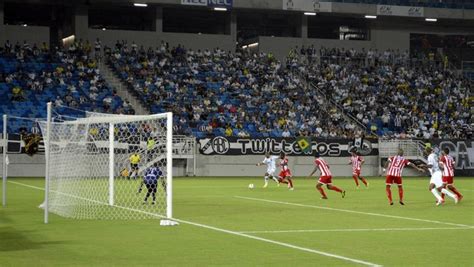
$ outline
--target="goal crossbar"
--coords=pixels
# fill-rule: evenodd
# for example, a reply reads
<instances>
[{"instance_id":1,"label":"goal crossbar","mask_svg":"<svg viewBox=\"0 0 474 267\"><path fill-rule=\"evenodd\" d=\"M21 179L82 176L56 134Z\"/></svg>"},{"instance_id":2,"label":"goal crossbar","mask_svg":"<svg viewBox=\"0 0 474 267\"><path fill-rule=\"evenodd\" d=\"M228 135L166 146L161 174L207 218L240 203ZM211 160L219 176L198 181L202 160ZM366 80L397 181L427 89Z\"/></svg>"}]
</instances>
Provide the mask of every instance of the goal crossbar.
<instances>
[{"instance_id":1,"label":"goal crossbar","mask_svg":"<svg viewBox=\"0 0 474 267\"><path fill-rule=\"evenodd\" d=\"M60 122L52 122L52 124L61 124L66 125L73 124L79 124L110 123L124 123L137 121L141 120L158 119L164 119L172 113L160 113L162 114L144 115L118 115L114 116L94 117L79 118L75 120Z\"/></svg>"}]
</instances>

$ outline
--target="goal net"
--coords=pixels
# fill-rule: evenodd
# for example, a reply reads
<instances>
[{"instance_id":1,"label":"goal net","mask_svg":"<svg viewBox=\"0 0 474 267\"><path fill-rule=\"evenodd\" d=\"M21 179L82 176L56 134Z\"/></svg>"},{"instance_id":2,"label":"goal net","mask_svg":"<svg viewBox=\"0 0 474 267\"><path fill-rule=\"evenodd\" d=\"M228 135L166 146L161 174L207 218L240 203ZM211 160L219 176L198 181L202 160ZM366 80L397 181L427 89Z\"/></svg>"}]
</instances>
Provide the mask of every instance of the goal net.
<instances>
[{"instance_id":1,"label":"goal net","mask_svg":"<svg viewBox=\"0 0 474 267\"><path fill-rule=\"evenodd\" d=\"M79 219L127 219L172 218L172 113L149 115L114 115L95 113L88 113L85 118L66 119L61 121L52 121L49 111L48 121L40 123L44 137L46 152L46 178L45 223L49 212L65 217Z\"/></svg>"}]
</instances>

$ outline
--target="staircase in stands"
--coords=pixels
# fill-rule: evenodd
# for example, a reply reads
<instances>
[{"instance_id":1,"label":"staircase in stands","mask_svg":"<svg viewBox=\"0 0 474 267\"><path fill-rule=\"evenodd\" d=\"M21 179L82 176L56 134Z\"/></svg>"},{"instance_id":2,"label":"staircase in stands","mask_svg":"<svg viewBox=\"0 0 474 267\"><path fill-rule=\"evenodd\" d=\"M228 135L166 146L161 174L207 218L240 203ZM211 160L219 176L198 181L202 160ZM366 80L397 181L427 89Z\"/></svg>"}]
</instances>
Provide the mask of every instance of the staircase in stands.
<instances>
[{"instance_id":1,"label":"staircase in stands","mask_svg":"<svg viewBox=\"0 0 474 267\"><path fill-rule=\"evenodd\" d=\"M312 83L306 80L305 76L303 74L299 73L295 73L299 77L303 84L306 88L310 88L312 91L317 93L318 95L326 100L324 102L326 106L322 108L326 109L324 110L329 110L333 107L336 107L337 111L343 116L344 120L353 124L358 129L365 133L367 132L367 127L353 116L349 114L338 104L334 101L328 97L327 98L326 94L319 89Z\"/></svg>"},{"instance_id":2,"label":"staircase in stands","mask_svg":"<svg viewBox=\"0 0 474 267\"><path fill-rule=\"evenodd\" d=\"M399 149L403 149L404 153L404 157L409 160L416 161L427 162L425 155L424 157L425 144L422 140L406 139L387 139L379 138L378 142L379 158L379 174L382 174L382 161L392 156L397 155Z\"/></svg>"},{"instance_id":3,"label":"staircase in stands","mask_svg":"<svg viewBox=\"0 0 474 267\"><path fill-rule=\"evenodd\" d=\"M133 94L129 92L127 85L118 78L110 68L108 65L103 62L102 61L99 65L100 72L108 84L110 84L116 91L118 96L125 100L128 100L135 111L135 114L140 115L146 115L150 113L148 109L142 105L138 98L136 98Z\"/></svg>"}]
</instances>

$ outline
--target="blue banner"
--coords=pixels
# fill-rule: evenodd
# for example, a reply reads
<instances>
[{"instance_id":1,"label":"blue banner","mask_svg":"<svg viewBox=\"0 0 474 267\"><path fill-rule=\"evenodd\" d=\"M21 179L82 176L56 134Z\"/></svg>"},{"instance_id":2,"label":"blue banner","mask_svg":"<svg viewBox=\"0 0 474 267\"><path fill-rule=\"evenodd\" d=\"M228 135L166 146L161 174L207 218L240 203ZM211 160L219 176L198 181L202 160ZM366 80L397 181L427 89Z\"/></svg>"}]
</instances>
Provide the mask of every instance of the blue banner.
<instances>
[{"instance_id":1,"label":"blue banner","mask_svg":"<svg viewBox=\"0 0 474 267\"><path fill-rule=\"evenodd\" d=\"M211 7L219 7L232 8L233 4L233 0L208 0L208 6Z\"/></svg>"}]
</instances>

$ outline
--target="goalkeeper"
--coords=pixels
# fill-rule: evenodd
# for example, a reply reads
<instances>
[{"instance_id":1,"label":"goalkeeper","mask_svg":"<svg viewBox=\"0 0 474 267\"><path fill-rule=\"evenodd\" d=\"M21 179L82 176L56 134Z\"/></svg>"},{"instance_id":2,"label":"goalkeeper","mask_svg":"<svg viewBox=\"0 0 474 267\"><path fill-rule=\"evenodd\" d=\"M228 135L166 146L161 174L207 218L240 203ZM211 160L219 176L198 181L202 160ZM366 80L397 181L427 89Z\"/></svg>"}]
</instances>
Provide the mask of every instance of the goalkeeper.
<instances>
[{"instance_id":1,"label":"goalkeeper","mask_svg":"<svg viewBox=\"0 0 474 267\"><path fill-rule=\"evenodd\" d=\"M148 168L145 172L145 174L143 180L143 185L144 183L147 189L147 193L145 197L143 205L144 204L146 204L149 197L152 196L152 204L156 204L156 196L158 180L163 174L157 163L154 163L152 167Z\"/></svg>"}]
</instances>

